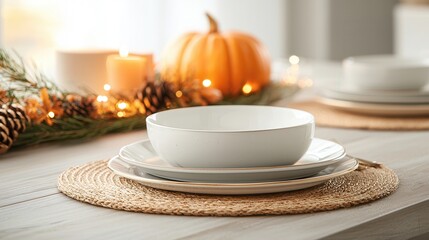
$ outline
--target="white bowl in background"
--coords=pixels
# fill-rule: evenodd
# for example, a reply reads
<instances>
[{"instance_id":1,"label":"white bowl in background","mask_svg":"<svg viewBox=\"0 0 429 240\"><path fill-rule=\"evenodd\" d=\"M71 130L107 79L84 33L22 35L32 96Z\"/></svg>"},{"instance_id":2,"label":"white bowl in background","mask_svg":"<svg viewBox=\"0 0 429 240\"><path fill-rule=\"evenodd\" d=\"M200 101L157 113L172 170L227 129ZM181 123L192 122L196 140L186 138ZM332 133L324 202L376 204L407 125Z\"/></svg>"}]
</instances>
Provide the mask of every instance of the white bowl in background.
<instances>
[{"instance_id":1,"label":"white bowl in background","mask_svg":"<svg viewBox=\"0 0 429 240\"><path fill-rule=\"evenodd\" d=\"M308 148L314 135L314 117L309 113L295 109L265 106L235 106L214 106L194 107L169 110L153 114L147 117L147 129L149 138L154 148L161 158L175 166L191 168L235 168L291 165L298 161L304 154Z\"/></svg>"},{"instance_id":2,"label":"white bowl in background","mask_svg":"<svg viewBox=\"0 0 429 240\"><path fill-rule=\"evenodd\" d=\"M365 90L387 91L404 90L417 90L422 88L429 82L429 59L423 58L409 58L392 55L375 55L373 56L362 56L346 58L343 62L344 75L346 85L349 87Z\"/></svg>"}]
</instances>

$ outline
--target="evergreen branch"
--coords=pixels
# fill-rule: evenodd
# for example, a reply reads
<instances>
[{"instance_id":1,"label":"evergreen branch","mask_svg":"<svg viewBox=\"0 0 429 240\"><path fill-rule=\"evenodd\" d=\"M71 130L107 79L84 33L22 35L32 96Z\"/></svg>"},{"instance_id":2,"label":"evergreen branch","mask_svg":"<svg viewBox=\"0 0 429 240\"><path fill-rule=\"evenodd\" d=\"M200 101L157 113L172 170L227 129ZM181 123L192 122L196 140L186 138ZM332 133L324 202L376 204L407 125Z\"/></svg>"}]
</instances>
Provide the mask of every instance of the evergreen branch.
<instances>
[{"instance_id":1,"label":"evergreen branch","mask_svg":"<svg viewBox=\"0 0 429 240\"><path fill-rule=\"evenodd\" d=\"M0 89L5 89L7 93L7 96L12 102L16 101L22 104L23 99L29 96L37 96L42 88L46 88L51 94L56 95L64 93L51 81L43 74L38 71L35 66L30 72L23 60L14 50L12 54L4 49L0 49Z\"/></svg>"},{"instance_id":2,"label":"evergreen branch","mask_svg":"<svg viewBox=\"0 0 429 240\"><path fill-rule=\"evenodd\" d=\"M145 121L145 117L141 115L136 115L128 118L108 119L95 119L79 116L60 119L55 119L52 126L42 123L28 126L27 131L19 135L18 139L13 146L14 148L34 145L47 142L62 141L71 141L75 140L82 141L86 141L106 134L130 131L136 129L142 129L146 127ZM236 98L226 99L217 104L252 104L261 105L268 104L281 99L291 96L299 90L298 87L293 87L281 85L273 83L267 86L259 92L248 96L241 96Z\"/></svg>"},{"instance_id":3,"label":"evergreen branch","mask_svg":"<svg viewBox=\"0 0 429 240\"><path fill-rule=\"evenodd\" d=\"M19 147L34 145L46 142L72 140L86 141L96 137L111 133L125 132L137 129L141 129L146 126L145 117L140 115L127 118L113 119L100 119L78 118L67 118L60 120L56 120L55 124L51 126L43 123L30 126L25 133L20 134L13 146L14 148Z\"/></svg>"}]
</instances>

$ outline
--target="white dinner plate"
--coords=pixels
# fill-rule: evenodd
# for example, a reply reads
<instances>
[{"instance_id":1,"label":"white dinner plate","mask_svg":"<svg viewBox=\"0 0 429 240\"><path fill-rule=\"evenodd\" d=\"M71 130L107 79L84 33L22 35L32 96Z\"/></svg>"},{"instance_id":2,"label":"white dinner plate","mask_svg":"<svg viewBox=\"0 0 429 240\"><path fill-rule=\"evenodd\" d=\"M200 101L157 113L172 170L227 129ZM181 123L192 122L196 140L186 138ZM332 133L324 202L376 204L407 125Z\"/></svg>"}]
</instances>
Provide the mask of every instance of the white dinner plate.
<instances>
[{"instance_id":1,"label":"white dinner plate","mask_svg":"<svg viewBox=\"0 0 429 240\"><path fill-rule=\"evenodd\" d=\"M344 157L345 153L344 147L331 141L314 138L307 152L298 162L293 165L266 167L240 168L185 168L173 166L167 162L159 158L150 141L148 140L139 141L123 147L120 151L120 158L129 164L136 166L137 170L151 174L160 177L174 180L187 181L210 182L257 182L282 180L307 177L315 174Z\"/></svg>"},{"instance_id":2,"label":"white dinner plate","mask_svg":"<svg viewBox=\"0 0 429 240\"><path fill-rule=\"evenodd\" d=\"M134 180L146 186L166 190L191 193L206 194L238 195L251 194L257 194L281 192L297 190L307 188L321 184L331 179L348 173L354 170L358 167L358 163L354 158L349 159L345 158L335 164L331 165L316 175L308 178L282 181L272 182L248 183L209 183L187 182L183 182L159 178L140 171L136 171L135 167L125 162L118 157L114 157L109 161L108 166L115 174L130 179Z\"/></svg>"},{"instance_id":3,"label":"white dinner plate","mask_svg":"<svg viewBox=\"0 0 429 240\"><path fill-rule=\"evenodd\" d=\"M339 88L329 89L325 89L321 90L321 95L328 98L346 101L364 102L371 103L381 103L404 104L429 104L429 91L370 91L362 91L341 87Z\"/></svg>"},{"instance_id":4,"label":"white dinner plate","mask_svg":"<svg viewBox=\"0 0 429 240\"><path fill-rule=\"evenodd\" d=\"M397 117L406 116L410 117L413 116L425 116L429 115L429 104L381 104L371 103L357 102L341 100L326 98L319 98L318 101L323 104L330 107L340 110L361 114L370 115Z\"/></svg>"}]
</instances>

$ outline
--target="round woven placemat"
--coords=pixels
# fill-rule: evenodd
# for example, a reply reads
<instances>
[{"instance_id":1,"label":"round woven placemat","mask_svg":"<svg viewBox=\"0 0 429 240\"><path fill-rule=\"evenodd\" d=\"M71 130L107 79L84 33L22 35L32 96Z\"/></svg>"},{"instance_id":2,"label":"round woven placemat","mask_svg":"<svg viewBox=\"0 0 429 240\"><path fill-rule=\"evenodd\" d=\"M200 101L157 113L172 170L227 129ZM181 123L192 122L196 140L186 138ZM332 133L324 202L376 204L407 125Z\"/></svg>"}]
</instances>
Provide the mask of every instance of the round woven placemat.
<instances>
[{"instance_id":1,"label":"round woven placemat","mask_svg":"<svg viewBox=\"0 0 429 240\"><path fill-rule=\"evenodd\" d=\"M175 192L155 189L150 187L146 187L134 181L115 175L107 166L107 161L102 160L71 168L62 173L59 178L58 185L59 190L71 198L84 202L104 207L128 211L158 214L205 216L237 216L293 214L306 213L331 210L349 207L373 201L389 195L397 189L399 182L397 175L390 169L385 167L377 168L367 168L338 177L316 187L298 191L270 194L238 196L206 195Z\"/></svg>"},{"instance_id":2,"label":"round woven placemat","mask_svg":"<svg viewBox=\"0 0 429 240\"><path fill-rule=\"evenodd\" d=\"M429 117L388 117L365 115L356 114L338 110L329 107L315 101L304 101L302 102L296 102L289 104L289 107L303 110L312 113L315 117L316 124L320 126L332 127L365 129L380 130L420 130L429 129Z\"/></svg>"}]
</instances>

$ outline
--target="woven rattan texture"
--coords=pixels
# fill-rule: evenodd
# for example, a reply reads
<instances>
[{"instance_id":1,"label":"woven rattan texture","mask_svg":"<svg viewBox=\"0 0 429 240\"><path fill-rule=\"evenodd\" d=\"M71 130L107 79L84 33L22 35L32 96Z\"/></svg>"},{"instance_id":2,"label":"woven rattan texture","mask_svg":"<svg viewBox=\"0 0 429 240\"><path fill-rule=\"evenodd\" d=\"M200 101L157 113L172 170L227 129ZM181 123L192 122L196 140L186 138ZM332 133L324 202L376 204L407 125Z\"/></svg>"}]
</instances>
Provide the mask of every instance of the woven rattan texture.
<instances>
[{"instance_id":1,"label":"woven rattan texture","mask_svg":"<svg viewBox=\"0 0 429 240\"><path fill-rule=\"evenodd\" d=\"M101 160L65 170L60 176L58 182L59 190L73 199L99 206L121 210L157 214L204 216L238 216L298 214L332 210L342 208L346 208L380 199L392 193L397 189L399 182L397 175L390 169L385 167L379 168L369 168L359 171L355 171L329 181L324 184L304 190L272 194L237 196L205 195L184 193L160 190L144 186L134 181L117 176L107 167L107 161Z\"/></svg>"},{"instance_id":2,"label":"woven rattan texture","mask_svg":"<svg viewBox=\"0 0 429 240\"><path fill-rule=\"evenodd\" d=\"M356 114L338 110L331 108L314 101L307 101L303 102L290 103L289 107L300 109L311 113L315 116L316 124L320 126L344 128L370 129L375 130L420 130L429 129L429 117L386 117L366 115Z\"/></svg>"}]
</instances>

